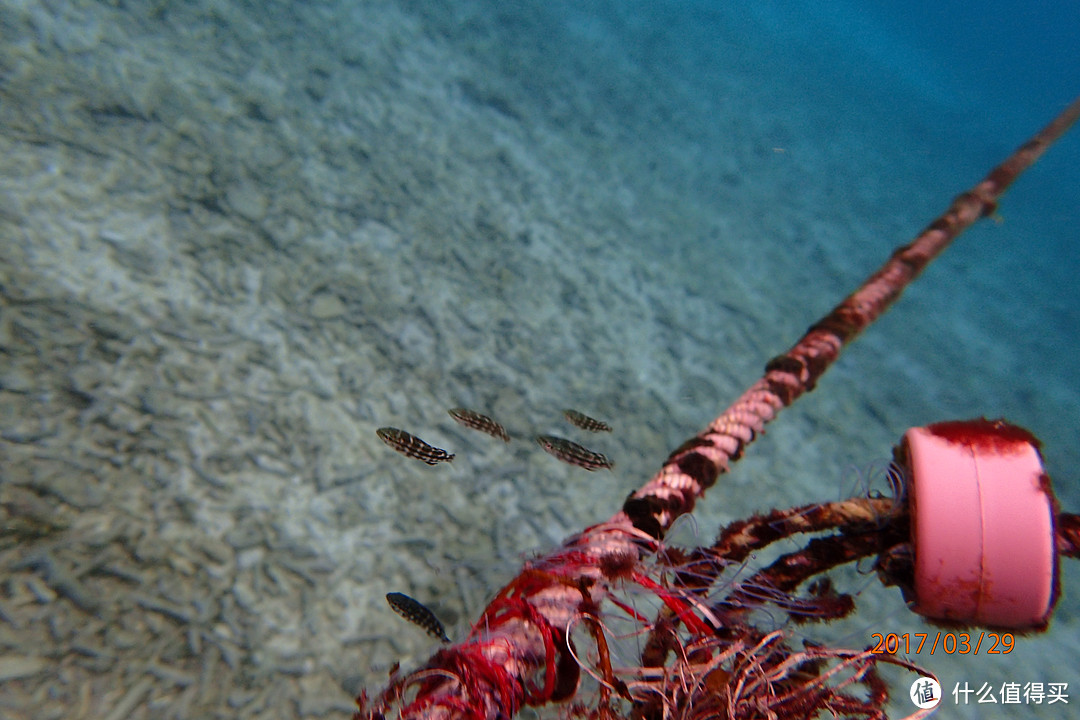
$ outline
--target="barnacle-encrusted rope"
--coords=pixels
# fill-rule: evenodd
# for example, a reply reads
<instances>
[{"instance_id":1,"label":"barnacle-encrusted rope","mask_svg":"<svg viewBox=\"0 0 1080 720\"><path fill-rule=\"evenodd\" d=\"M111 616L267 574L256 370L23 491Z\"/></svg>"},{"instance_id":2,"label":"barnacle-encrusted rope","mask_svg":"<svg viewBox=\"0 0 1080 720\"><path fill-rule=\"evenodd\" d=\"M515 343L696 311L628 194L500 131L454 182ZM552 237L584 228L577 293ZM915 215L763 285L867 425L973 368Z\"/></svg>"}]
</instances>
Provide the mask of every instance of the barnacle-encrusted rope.
<instances>
[{"instance_id":1,"label":"barnacle-encrusted rope","mask_svg":"<svg viewBox=\"0 0 1080 720\"><path fill-rule=\"evenodd\" d=\"M860 287L811 328L791 349L768 362L765 375L705 430L672 453L658 474L626 501L623 510L637 528L660 539L678 516L691 511L697 497L716 482L718 475L729 470L729 461L738 458L746 446L778 412L813 387L844 346L890 307L904 289L949 243L977 220L992 213L1007 187L1080 117L1080 98L1076 99L1046 127L992 171L977 186L955 198L950 208L909 244L896 250L887 262Z\"/></svg>"},{"instance_id":2,"label":"barnacle-encrusted rope","mask_svg":"<svg viewBox=\"0 0 1080 720\"><path fill-rule=\"evenodd\" d=\"M605 523L589 528L546 557L531 563L494 598L464 643L440 650L424 667L404 676L395 671L387 688L375 698L360 694L356 719L381 720L397 706L401 720L417 718L479 720L509 718L524 705L539 705L574 697L581 668L566 634L574 625L585 626L595 639L600 670L600 701L608 712L612 692L629 698L629 689L614 677L606 653L600 609L614 577L654 591L667 607L687 623L709 630L678 595L661 589L639 570L641 554L654 551L675 518L692 510L695 500L779 411L811 388L847 342L879 316L900 293L949 242L979 218L991 213L1004 190L1079 118L1080 102L1078 98L1044 129L970 191L956 198L950 208L911 243L901 248L865 284L809 330L792 349L768 363L765 375L702 433L675 451L654 478L628 498L622 510ZM805 710L823 698L841 702L845 696L817 687L821 699L799 700ZM785 668L804 662L804 657L775 657ZM1076 548L1076 523L1067 545ZM838 657L846 651L822 650ZM859 702L856 715L869 705Z\"/></svg>"}]
</instances>

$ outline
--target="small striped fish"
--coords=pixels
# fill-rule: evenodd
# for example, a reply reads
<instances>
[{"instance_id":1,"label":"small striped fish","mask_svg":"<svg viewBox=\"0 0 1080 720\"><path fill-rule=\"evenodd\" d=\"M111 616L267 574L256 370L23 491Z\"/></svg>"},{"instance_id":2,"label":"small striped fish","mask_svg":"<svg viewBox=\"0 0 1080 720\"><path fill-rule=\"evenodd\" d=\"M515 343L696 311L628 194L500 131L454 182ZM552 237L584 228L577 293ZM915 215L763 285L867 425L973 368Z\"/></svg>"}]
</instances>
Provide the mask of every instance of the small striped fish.
<instances>
[{"instance_id":1,"label":"small striped fish","mask_svg":"<svg viewBox=\"0 0 1080 720\"><path fill-rule=\"evenodd\" d=\"M503 426L489 417L465 408L453 408L448 411L452 418L463 426L488 434L509 443L510 438Z\"/></svg>"},{"instance_id":2,"label":"small striped fish","mask_svg":"<svg viewBox=\"0 0 1080 720\"><path fill-rule=\"evenodd\" d=\"M590 417L572 409L568 409L564 411L564 417L573 425L591 432L612 432L612 427L607 423Z\"/></svg>"},{"instance_id":3,"label":"small striped fish","mask_svg":"<svg viewBox=\"0 0 1080 720\"><path fill-rule=\"evenodd\" d=\"M574 442L554 436L540 435L535 439L544 450L558 459L573 465L579 466L591 471L599 469L612 469L615 464L604 455L594 452Z\"/></svg>"},{"instance_id":4,"label":"small striped fish","mask_svg":"<svg viewBox=\"0 0 1080 720\"><path fill-rule=\"evenodd\" d=\"M399 429L391 427L384 427L377 430L378 436L389 446L408 457L417 458L430 465L435 465L441 462L451 462L455 456L442 449L433 447L419 438Z\"/></svg>"},{"instance_id":5,"label":"small striped fish","mask_svg":"<svg viewBox=\"0 0 1080 720\"><path fill-rule=\"evenodd\" d=\"M402 593L393 592L386 595L387 602L395 612L409 621L421 627L431 636L439 639L445 643L450 643L449 639L445 632L444 627L431 610L418 601Z\"/></svg>"}]
</instances>

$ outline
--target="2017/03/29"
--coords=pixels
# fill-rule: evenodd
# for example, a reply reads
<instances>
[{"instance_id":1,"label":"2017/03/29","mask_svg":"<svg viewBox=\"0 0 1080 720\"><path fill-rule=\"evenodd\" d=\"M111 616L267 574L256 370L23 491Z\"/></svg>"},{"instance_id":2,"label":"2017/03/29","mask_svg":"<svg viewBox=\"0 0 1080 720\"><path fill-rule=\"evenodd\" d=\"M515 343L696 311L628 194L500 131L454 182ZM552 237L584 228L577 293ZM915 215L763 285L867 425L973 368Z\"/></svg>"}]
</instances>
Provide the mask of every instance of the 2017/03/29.
<instances>
[{"instance_id":1,"label":"2017/03/29","mask_svg":"<svg viewBox=\"0 0 1080 720\"><path fill-rule=\"evenodd\" d=\"M929 651L932 656L939 649L945 654L977 654L985 641L990 645L984 650L988 654L1008 654L1014 649L1015 639L1012 633L980 632L973 647L971 634L966 632L952 633L937 632ZM877 642L870 651L879 654L897 654L903 649L904 655L921 654L930 633L874 633L870 636Z\"/></svg>"}]
</instances>

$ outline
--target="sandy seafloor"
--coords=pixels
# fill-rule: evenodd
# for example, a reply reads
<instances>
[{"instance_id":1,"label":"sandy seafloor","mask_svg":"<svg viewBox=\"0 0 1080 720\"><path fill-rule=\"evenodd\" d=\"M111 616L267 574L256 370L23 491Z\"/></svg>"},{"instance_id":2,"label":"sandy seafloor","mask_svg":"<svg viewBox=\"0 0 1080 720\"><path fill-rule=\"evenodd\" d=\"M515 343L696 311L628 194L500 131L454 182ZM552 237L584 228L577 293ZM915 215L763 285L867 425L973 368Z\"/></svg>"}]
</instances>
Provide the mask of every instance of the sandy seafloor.
<instances>
[{"instance_id":1,"label":"sandy seafloor","mask_svg":"<svg viewBox=\"0 0 1080 720\"><path fill-rule=\"evenodd\" d=\"M419 664L436 643L391 613L383 594L401 590L429 603L457 639L526 556L612 514L678 444L705 425L807 327L1070 99L1070 88L1033 95L1027 85L961 85L932 47L906 58L875 41L853 43L847 19L761 2L751 14L705 4L456 2L452 11L421 2L64 2L17 0L0 3L0 501L0 718L348 718L355 691L380 686L391 663ZM1080 138L1074 131L1012 190L996 217L962 238L796 407L784 413L700 506L700 543L721 523L765 508L836 499L860 491L853 472L885 457L906 427L944 419L1002 415L1038 433L1064 509L1080 511L1077 250ZM1080 701L1080 572L1062 563L1063 596L1049 634L1022 639L1010 656L918 656L950 689L955 683L1068 682L1069 705L945 707L938 716L1072 718ZM847 579L861 612L828 630L858 648L875 632L926 631L892 590L866 576ZM556 462L530 440L539 431L580 438L616 459L616 471L591 474ZM452 465L430 467L391 452L374 434L384 424L405 428L458 454ZM445 411L458 404L495 415L516 436L509 446L456 426ZM612 421L612 435L585 439L560 419L566 406ZM894 690L906 710L906 682Z\"/></svg>"}]
</instances>

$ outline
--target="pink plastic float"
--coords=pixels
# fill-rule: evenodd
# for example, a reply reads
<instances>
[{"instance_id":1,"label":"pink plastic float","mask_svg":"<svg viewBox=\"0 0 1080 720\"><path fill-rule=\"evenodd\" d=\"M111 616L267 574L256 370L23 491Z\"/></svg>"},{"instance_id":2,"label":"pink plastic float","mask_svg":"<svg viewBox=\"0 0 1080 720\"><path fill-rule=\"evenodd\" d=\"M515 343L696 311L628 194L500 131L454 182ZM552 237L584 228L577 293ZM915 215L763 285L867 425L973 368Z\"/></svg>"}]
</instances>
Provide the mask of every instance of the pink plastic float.
<instances>
[{"instance_id":1,"label":"pink plastic float","mask_svg":"<svg viewBox=\"0 0 1080 720\"><path fill-rule=\"evenodd\" d=\"M934 619L1010 628L1044 627L1053 605L1056 564L1053 521L1054 504L1035 437L1026 431L1003 421L978 420L946 422L909 430L904 437L910 469L912 539L915 556L915 612Z\"/></svg>"}]
</instances>

